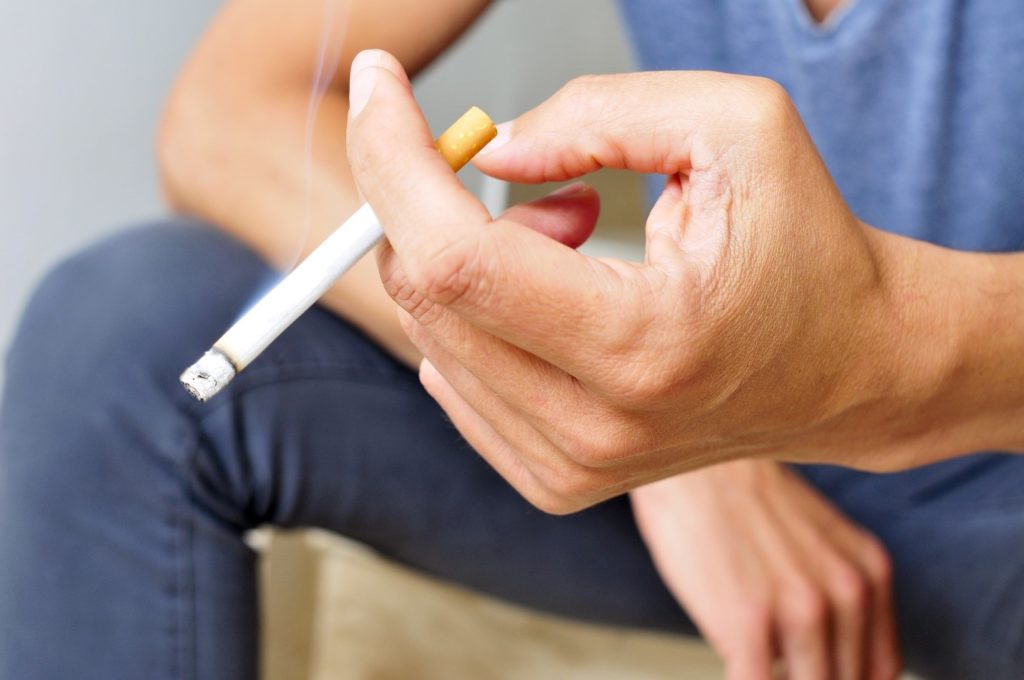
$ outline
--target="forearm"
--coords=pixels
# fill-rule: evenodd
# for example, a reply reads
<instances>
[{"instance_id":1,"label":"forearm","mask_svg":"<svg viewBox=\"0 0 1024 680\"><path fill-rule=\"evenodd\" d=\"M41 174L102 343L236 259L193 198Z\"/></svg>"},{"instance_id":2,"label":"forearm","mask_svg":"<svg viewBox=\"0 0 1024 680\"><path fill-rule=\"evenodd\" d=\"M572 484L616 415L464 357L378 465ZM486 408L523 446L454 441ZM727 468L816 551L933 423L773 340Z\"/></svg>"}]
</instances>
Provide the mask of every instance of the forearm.
<instances>
[{"instance_id":1,"label":"forearm","mask_svg":"<svg viewBox=\"0 0 1024 680\"><path fill-rule=\"evenodd\" d=\"M429 7L415 0L352 0L331 5L318 1L236 0L225 7L189 59L167 105L158 140L160 169L168 202L178 211L192 214L228 232L280 268L288 268L317 245L361 204L346 162L347 80L349 62L361 48L399 42L397 52L413 72L423 67L488 5L486 0L443 0ZM324 296L322 303L355 324L399 358L414 366L420 357L398 325L393 303L382 288L372 256L366 257ZM336 55L339 69L327 88L307 144L309 105L320 43L326 36L328 63Z\"/></svg>"},{"instance_id":2,"label":"forearm","mask_svg":"<svg viewBox=\"0 0 1024 680\"><path fill-rule=\"evenodd\" d=\"M189 136L200 130L208 131L208 140L191 139L185 146L187 158L177 160L174 140L166 141L163 165L169 196L175 208L201 218L233 235L278 268L287 268L311 250L359 206L359 199L344 162L344 126L320 123L316 132L307 192L303 136L306 103L303 95L277 98L272 109L264 107L264 118L230 117L230 112L204 111L205 122L188 122ZM393 303L383 291L371 253L326 294L321 303L360 327L390 352L408 362L418 361L416 353L398 325ZM332 93L324 100L318 121L345 120L348 105ZM202 153L195 153L201 143Z\"/></svg>"},{"instance_id":3,"label":"forearm","mask_svg":"<svg viewBox=\"0 0 1024 680\"><path fill-rule=\"evenodd\" d=\"M885 337L873 356L876 384L900 396L902 406L894 405L889 434L895 444L892 458L875 467L898 469L977 451L992 450L1024 452L1024 254L989 254L960 252L875 231L888 303L882 325Z\"/></svg>"}]
</instances>

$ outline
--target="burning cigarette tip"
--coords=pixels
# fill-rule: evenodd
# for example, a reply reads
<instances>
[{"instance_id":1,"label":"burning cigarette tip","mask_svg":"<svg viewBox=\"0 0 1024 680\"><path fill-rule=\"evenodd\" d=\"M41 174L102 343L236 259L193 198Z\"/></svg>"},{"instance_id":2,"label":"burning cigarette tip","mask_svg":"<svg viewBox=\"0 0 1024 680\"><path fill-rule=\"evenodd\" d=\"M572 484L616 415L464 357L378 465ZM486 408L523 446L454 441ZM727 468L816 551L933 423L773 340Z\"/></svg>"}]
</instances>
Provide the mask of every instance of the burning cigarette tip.
<instances>
[{"instance_id":1,"label":"burning cigarette tip","mask_svg":"<svg viewBox=\"0 0 1024 680\"><path fill-rule=\"evenodd\" d=\"M180 382L193 397L203 402L207 401L223 389L235 376L237 371L231 361L219 350L214 348L209 350L180 376Z\"/></svg>"},{"instance_id":2,"label":"burning cigarette tip","mask_svg":"<svg viewBox=\"0 0 1024 680\"><path fill-rule=\"evenodd\" d=\"M180 380L187 391L198 400L206 402L222 390L241 370L247 366L277 337L328 290L333 283L385 236L378 219L369 205L364 205L308 255L300 264L265 295L215 343L213 347L181 375ZM498 134L491 119L479 108L473 107L437 139L436 148L455 172L465 165Z\"/></svg>"}]
</instances>

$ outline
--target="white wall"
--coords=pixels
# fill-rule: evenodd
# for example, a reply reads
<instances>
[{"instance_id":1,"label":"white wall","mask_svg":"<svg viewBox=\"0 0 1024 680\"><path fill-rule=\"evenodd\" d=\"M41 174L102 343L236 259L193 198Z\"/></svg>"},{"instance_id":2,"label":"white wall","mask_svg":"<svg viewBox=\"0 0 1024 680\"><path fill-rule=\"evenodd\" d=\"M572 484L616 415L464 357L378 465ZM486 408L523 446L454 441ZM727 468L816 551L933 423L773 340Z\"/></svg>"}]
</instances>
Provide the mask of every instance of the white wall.
<instances>
[{"instance_id":1,"label":"white wall","mask_svg":"<svg viewBox=\"0 0 1024 680\"><path fill-rule=\"evenodd\" d=\"M142 2L123 0L100 2L69 2L65 0L0 1L0 177L0 342L5 348L24 299L36 281L55 260L115 228L160 214L152 149L154 124L177 67L216 7L214 2Z\"/></svg>"},{"instance_id":2,"label":"white wall","mask_svg":"<svg viewBox=\"0 0 1024 680\"><path fill-rule=\"evenodd\" d=\"M163 99L178 67L218 5L213 0L70 2L66 0L0 0L0 265L0 346L6 346L18 312L32 286L55 260L109 231L161 215L152 150L153 132ZM502 0L466 38L422 78L416 89L436 129L477 103L498 119L509 118L546 97L573 74L627 70L628 61L615 12L609 0Z\"/></svg>"}]
</instances>

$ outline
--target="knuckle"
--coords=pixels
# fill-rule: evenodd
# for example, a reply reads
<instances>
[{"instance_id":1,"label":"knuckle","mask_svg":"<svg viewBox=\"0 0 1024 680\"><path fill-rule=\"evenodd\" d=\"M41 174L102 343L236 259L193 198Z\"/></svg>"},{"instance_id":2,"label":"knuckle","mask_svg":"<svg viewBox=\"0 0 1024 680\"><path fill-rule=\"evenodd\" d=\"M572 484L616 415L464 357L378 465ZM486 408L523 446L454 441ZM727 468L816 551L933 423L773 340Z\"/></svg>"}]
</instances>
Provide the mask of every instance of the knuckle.
<instances>
[{"instance_id":1,"label":"knuckle","mask_svg":"<svg viewBox=\"0 0 1024 680\"><path fill-rule=\"evenodd\" d=\"M608 465L627 456L631 453L631 449L625 441L623 434L614 427L609 427L607 422L604 427L597 427L592 423L582 423L583 429L570 435L567 441L564 452L567 458L574 463L585 468L600 468Z\"/></svg>"},{"instance_id":2,"label":"knuckle","mask_svg":"<svg viewBox=\"0 0 1024 680\"><path fill-rule=\"evenodd\" d=\"M609 81L609 76L595 75L584 75L572 79L559 89L544 108L543 116L557 121L561 129L574 129L576 133L571 143L563 146L563 153L555 154L543 164L541 176L547 179L563 179L592 172L607 164L615 165L615 147L601 131L605 125L595 124L599 121L604 123L611 108L609 101L614 94L614 90Z\"/></svg>"},{"instance_id":3,"label":"knuckle","mask_svg":"<svg viewBox=\"0 0 1024 680\"><path fill-rule=\"evenodd\" d=\"M729 633L712 641L714 647L726 663L734 662L748 655L752 645L759 645L772 638L774 624L772 607L765 601L751 597L735 602L736 618L736 626Z\"/></svg>"},{"instance_id":4,"label":"knuckle","mask_svg":"<svg viewBox=\"0 0 1024 680\"><path fill-rule=\"evenodd\" d=\"M879 656L874 659L870 675L871 680L896 680L902 675L903 667L898 651L893 650L890 652Z\"/></svg>"},{"instance_id":5,"label":"knuckle","mask_svg":"<svg viewBox=\"0 0 1024 680\"><path fill-rule=\"evenodd\" d=\"M747 80L749 95L743 114L754 128L762 130L771 130L787 125L791 119L794 111L792 101L784 87L775 81L767 78L753 77Z\"/></svg>"},{"instance_id":6,"label":"knuckle","mask_svg":"<svg viewBox=\"0 0 1024 680\"><path fill-rule=\"evenodd\" d=\"M637 370L631 371L618 379L613 387L619 400L628 405L634 405L641 406L661 401L671 392L675 384L674 377L666 368L655 363L647 366L637 366Z\"/></svg>"},{"instance_id":7,"label":"knuckle","mask_svg":"<svg viewBox=\"0 0 1024 680\"><path fill-rule=\"evenodd\" d=\"M601 348L606 355L627 359L633 358L646 349L653 315L644 310L633 306L619 312L616 322L610 325L602 339ZM610 296L627 299L631 299L629 289L623 286L610 290Z\"/></svg>"},{"instance_id":8,"label":"knuckle","mask_svg":"<svg viewBox=\"0 0 1024 680\"><path fill-rule=\"evenodd\" d=\"M868 602L869 589L864 577L856 568L844 564L836 568L832 578L833 595L839 608L845 611L855 611L864 609Z\"/></svg>"},{"instance_id":9,"label":"knuckle","mask_svg":"<svg viewBox=\"0 0 1024 680\"><path fill-rule=\"evenodd\" d=\"M741 604L739 614L739 620L743 629L748 637L756 635L766 634L772 627L773 612L771 606L765 601L758 599L749 599Z\"/></svg>"},{"instance_id":10,"label":"knuckle","mask_svg":"<svg viewBox=\"0 0 1024 680\"><path fill-rule=\"evenodd\" d=\"M891 558L884 546L877 538L869 535L862 548L861 558L868 576L872 583L881 587L889 587L893 578L893 567Z\"/></svg>"},{"instance_id":11,"label":"knuckle","mask_svg":"<svg viewBox=\"0 0 1024 680\"><path fill-rule=\"evenodd\" d=\"M549 486L541 469L528 464L514 466L503 473L505 480L532 506L549 515L565 515L572 511L572 507L568 500L560 495Z\"/></svg>"},{"instance_id":12,"label":"knuckle","mask_svg":"<svg viewBox=\"0 0 1024 680\"><path fill-rule=\"evenodd\" d=\"M587 504L586 500L593 492L593 483L585 471L570 463L545 465L534 471L539 483L548 490L550 494L557 498L562 506L570 508L569 512L582 508Z\"/></svg>"},{"instance_id":13,"label":"knuckle","mask_svg":"<svg viewBox=\"0 0 1024 680\"><path fill-rule=\"evenodd\" d=\"M608 358L600 383L605 393L614 401L628 406L632 404L644 405L665 395L673 388L678 367L668 365L646 346L643 334L646 323L625 323L626 330L611 334L600 349L599 355Z\"/></svg>"},{"instance_id":14,"label":"knuckle","mask_svg":"<svg viewBox=\"0 0 1024 680\"><path fill-rule=\"evenodd\" d=\"M684 341L676 339L669 341L650 330L657 316L647 311L635 309L622 315L620 322L605 336L599 355L609 360L598 384L611 400L626 407L635 406L644 407L662 400L685 386L692 386L706 373L712 359L714 348L709 340L705 340L701 334L695 334Z\"/></svg>"},{"instance_id":15,"label":"knuckle","mask_svg":"<svg viewBox=\"0 0 1024 680\"><path fill-rule=\"evenodd\" d=\"M595 93L602 91L606 77L592 74L585 74L573 78L560 88L556 95L556 99L562 104L574 108L578 105L588 103Z\"/></svg>"},{"instance_id":16,"label":"knuckle","mask_svg":"<svg viewBox=\"0 0 1024 680\"><path fill-rule=\"evenodd\" d=\"M382 283L387 294L403 309L411 315L418 318L425 312L423 308L427 300L423 294L400 269L390 267L382 273Z\"/></svg>"},{"instance_id":17,"label":"knuckle","mask_svg":"<svg viewBox=\"0 0 1024 680\"><path fill-rule=\"evenodd\" d=\"M480 243L478 239L460 239L444 245L441 249L425 258L425 263L416 273L413 284L425 297L432 301L446 306L459 303L471 293L480 293L485 287L484 269L480 265Z\"/></svg>"},{"instance_id":18,"label":"knuckle","mask_svg":"<svg viewBox=\"0 0 1024 680\"><path fill-rule=\"evenodd\" d=\"M803 631L816 629L824 625L827 621L827 602L822 593L813 587L805 586L796 589L789 593L785 610L784 624L792 630Z\"/></svg>"},{"instance_id":19,"label":"knuckle","mask_svg":"<svg viewBox=\"0 0 1024 680\"><path fill-rule=\"evenodd\" d=\"M580 510L582 505L570 498L563 496L556 492L546 488L538 488L523 493L525 499L532 505L546 514L557 516L564 516Z\"/></svg>"}]
</instances>

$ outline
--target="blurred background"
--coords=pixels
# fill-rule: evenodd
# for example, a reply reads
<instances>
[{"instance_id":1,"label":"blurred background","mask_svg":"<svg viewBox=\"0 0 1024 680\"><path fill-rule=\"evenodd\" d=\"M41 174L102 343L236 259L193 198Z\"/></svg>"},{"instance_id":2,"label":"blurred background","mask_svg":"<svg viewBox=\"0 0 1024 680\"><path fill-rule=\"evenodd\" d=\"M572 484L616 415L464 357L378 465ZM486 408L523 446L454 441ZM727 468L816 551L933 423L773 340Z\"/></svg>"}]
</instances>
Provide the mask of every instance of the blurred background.
<instances>
[{"instance_id":1,"label":"blurred background","mask_svg":"<svg viewBox=\"0 0 1024 680\"><path fill-rule=\"evenodd\" d=\"M210 0L186 0L144 3L121 0L82 3L53 0L6 1L0 28L0 202L3 210L3 245L0 249L0 346L7 346L19 312L34 284L55 261L109 232L152 220L165 212L160 199L153 148L154 132L164 100L181 63L221 3ZM435 129L441 129L474 103L499 120L508 119L546 98L574 74L629 71L630 59L613 5L609 0L507 0L497 3L481 23L417 82L418 95ZM639 183L625 177L599 178L606 207L598 242L628 240L635 251L638 240L616 228L636 222L641 203ZM479 192L482 179L469 172L465 180ZM516 202L529 197L520 189L509 198Z\"/></svg>"}]
</instances>

